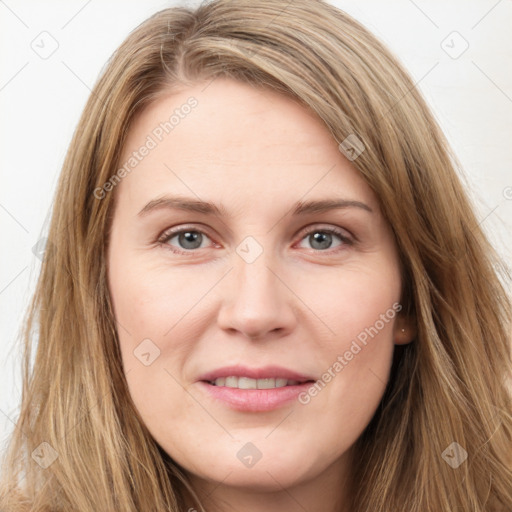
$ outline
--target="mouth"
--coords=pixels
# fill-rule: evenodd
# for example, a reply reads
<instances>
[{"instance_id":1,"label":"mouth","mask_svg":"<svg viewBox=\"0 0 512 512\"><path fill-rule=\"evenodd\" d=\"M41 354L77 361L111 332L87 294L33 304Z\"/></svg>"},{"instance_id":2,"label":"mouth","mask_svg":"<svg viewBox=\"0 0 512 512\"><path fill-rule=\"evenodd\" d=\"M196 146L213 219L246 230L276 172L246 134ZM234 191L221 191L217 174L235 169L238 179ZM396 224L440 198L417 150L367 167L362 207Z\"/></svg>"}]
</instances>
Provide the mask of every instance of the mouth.
<instances>
[{"instance_id":1,"label":"mouth","mask_svg":"<svg viewBox=\"0 0 512 512\"><path fill-rule=\"evenodd\" d=\"M315 382L312 380L307 380L303 381L284 378L262 378L258 379L240 376L230 376L226 377L220 377L210 381L205 381L214 386L248 390L263 389L274 389L303 384L307 382Z\"/></svg>"},{"instance_id":2,"label":"mouth","mask_svg":"<svg viewBox=\"0 0 512 512\"><path fill-rule=\"evenodd\" d=\"M257 369L236 366L222 368L201 376L198 383L203 391L217 404L242 412L259 412L268 411L282 407L294 401L300 393L306 391L317 379L280 367L268 367Z\"/></svg>"}]
</instances>

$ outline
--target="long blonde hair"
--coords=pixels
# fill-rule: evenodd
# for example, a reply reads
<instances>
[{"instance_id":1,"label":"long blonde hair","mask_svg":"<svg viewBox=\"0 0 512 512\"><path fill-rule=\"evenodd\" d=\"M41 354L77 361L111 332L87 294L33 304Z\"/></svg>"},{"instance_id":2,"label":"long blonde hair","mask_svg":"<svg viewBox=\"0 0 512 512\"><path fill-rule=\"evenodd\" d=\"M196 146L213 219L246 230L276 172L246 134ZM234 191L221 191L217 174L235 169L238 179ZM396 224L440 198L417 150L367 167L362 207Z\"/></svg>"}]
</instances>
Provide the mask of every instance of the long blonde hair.
<instances>
[{"instance_id":1,"label":"long blonde hair","mask_svg":"<svg viewBox=\"0 0 512 512\"><path fill-rule=\"evenodd\" d=\"M186 475L150 436L132 403L123 372L107 282L106 254L115 193L98 200L93 193L117 171L122 146L135 116L164 91L223 76L276 90L296 99L318 115L339 144L352 134L364 144L364 151L352 163L380 199L382 210L395 233L404 275L403 303L405 312L416 320L417 336L411 344L395 349L391 378L380 407L358 441L351 512L489 511L512 510L511 305L498 276L499 260L483 234L457 173L459 166L420 93L394 57L372 34L345 13L319 0L217 0L194 9L172 8L158 12L134 30L112 57L89 98L66 157L55 198L49 240L37 288L26 320L22 402L20 415L5 461L1 509L12 511L177 511L183 509ZM45 470L33 460L33 453L43 442L59 456ZM468 458L456 468L446 462L446 450L467 451ZM37 346L32 365L32 345Z\"/></svg>"}]
</instances>

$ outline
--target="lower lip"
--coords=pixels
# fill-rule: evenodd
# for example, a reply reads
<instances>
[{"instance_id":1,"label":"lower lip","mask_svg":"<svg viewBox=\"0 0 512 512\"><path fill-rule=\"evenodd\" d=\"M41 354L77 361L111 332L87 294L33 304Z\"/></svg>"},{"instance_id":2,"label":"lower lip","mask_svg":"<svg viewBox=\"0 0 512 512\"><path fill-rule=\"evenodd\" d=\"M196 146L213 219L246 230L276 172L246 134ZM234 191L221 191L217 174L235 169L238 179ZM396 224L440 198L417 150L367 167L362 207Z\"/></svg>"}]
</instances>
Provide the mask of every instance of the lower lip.
<instances>
[{"instance_id":1,"label":"lower lip","mask_svg":"<svg viewBox=\"0 0 512 512\"><path fill-rule=\"evenodd\" d=\"M205 391L210 396L221 401L231 408L239 411L252 412L260 412L273 410L283 406L295 400L300 393L307 390L314 382L307 382L302 384L269 389L243 389L212 385L204 381L197 382Z\"/></svg>"}]
</instances>

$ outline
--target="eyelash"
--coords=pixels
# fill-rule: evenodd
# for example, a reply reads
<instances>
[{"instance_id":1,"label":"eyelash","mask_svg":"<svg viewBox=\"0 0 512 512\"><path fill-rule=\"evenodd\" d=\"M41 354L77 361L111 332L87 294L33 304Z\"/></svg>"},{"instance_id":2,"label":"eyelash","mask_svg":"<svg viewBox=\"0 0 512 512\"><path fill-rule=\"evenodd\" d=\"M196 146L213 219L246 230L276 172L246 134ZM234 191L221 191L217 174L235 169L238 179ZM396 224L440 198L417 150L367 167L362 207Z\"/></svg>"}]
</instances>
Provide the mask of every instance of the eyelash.
<instances>
[{"instance_id":1,"label":"eyelash","mask_svg":"<svg viewBox=\"0 0 512 512\"><path fill-rule=\"evenodd\" d=\"M206 232L200 229L192 227L187 227L178 229L165 231L157 240L157 243L163 247L177 254L189 255L199 250L200 249L181 250L168 244L169 240L182 233L187 232L195 232L200 233L210 238ZM313 251L320 253L325 253L336 252L343 249L344 246L350 246L354 244L354 240L347 236L344 231L334 228L320 228L313 226L314 227L307 228L300 241L303 240L311 234L317 232L322 233L326 233L338 236L343 243L333 250L331 249L322 250L310 249Z\"/></svg>"}]
</instances>

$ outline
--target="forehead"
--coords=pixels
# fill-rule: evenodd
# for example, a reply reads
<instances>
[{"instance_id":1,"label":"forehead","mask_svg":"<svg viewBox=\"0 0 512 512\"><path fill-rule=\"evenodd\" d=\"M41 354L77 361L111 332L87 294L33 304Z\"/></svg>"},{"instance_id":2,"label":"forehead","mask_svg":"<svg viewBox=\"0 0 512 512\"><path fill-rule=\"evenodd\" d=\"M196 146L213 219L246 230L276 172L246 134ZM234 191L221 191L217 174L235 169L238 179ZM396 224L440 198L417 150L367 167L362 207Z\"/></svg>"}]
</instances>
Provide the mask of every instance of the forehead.
<instances>
[{"instance_id":1,"label":"forehead","mask_svg":"<svg viewBox=\"0 0 512 512\"><path fill-rule=\"evenodd\" d=\"M141 208L150 200L167 193L179 193L203 199L237 203L238 208L255 204L256 198L269 207L289 200L316 199L327 194L361 200L376 206L376 199L370 189L350 162L340 153L337 143L319 118L294 100L275 92L228 79L218 78L209 83L202 83L181 91L164 95L143 111L132 124L121 157L121 165L129 171L117 187L120 202Z\"/></svg>"}]
</instances>

